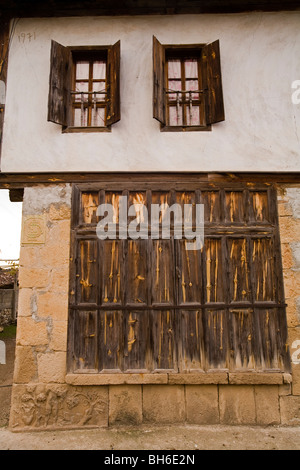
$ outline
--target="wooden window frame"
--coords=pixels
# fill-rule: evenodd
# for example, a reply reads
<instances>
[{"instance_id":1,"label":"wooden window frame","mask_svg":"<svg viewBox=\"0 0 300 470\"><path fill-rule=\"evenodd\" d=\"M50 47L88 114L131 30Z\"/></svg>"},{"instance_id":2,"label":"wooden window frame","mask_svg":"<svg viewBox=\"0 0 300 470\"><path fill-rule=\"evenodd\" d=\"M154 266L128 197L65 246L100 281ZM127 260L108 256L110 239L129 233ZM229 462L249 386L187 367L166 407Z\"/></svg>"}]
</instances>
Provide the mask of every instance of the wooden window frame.
<instances>
[{"instance_id":1,"label":"wooden window frame","mask_svg":"<svg viewBox=\"0 0 300 470\"><path fill-rule=\"evenodd\" d=\"M176 132L185 131L210 131L212 124L226 120L225 119L222 84L219 41L208 44L170 45L161 44L154 35L153 38L153 117L159 121L161 131L172 131ZM167 97L168 79L168 69L167 65L168 59L175 57L198 58L198 79L201 86L200 90L204 90L198 100L201 101L200 116L201 125L179 125L174 126L168 124L168 112L169 106Z\"/></svg>"},{"instance_id":2,"label":"wooden window frame","mask_svg":"<svg viewBox=\"0 0 300 470\"><path fill-rule=\"evenodd\" d=\"M64 46L52 40L51 44L50 65L49 91L48 104L48 120L62 126L62 132L111 132L111 125L121 120L120 101L120 40L113 45L105 46ZM75 126L71 125L73 117L73 105L71 91L74 90L75 79L75 64L78 59L96 60L97 57L101 58L106 57L106 87L107 93L105 103L105 126ZM101 102L99 106L104 107Z\"/></svg>"},{"instance_id":3,"label":"wooden window frame","mask_svg":"<svg viewBox=\"0 0 300 470\"><path fill-rule=\"evenodd\" d=\"M283 374L290 371L290 361L287 343L287 330L282 271L276 195L276 188L264 184L251 186L240 184L202 184L173 182L167 184L162 178L161 182L130 182L126 184L109 182L94 184L79 184L73 186L73 197L71 243L71 253L68 349L68 374L92 374L108 376L118 374L118 379L129 374L159 374L194 374L225 370L229 373L255 372L262 377L264 372L279 373ZM104 202L105 191L121 193L127 195L132 191L136 192L143 191L149 195L153 192L161 191L162 187L173 194L177 191L195 192L197 202L204 201L211 213L206 216L205 235L207 239L221 244L223 269L226 265L228 274L222 284L224 289L223 300L211 300L207 296L208 283L207 271L202 273L201 301L182 304L178 299L176 305L155 303L135 305L123 304L116 299L116 303L103 304L94 290L93 283L80 274L80 269L94 269L97 274L102 264L97 257L102 249L93 251L91 241L96 239L96 220L91 214L95 214L96 201ZM74 336L78 330L78 323L74 322L78 311L82 312L78 321L83 322L83 315L90 314L90 319L85 327L85 338L95 337L94 328L99 328L99 313L106 311L119 311L126 325L126 311L133 310L141 312L146 309L166 311L175 308L175 313L183 310L185 315L189 312L202 311L203 329L209 329L208 321L221 321L220 328L226 338L226 361L222 356L223 352L213 350L207 338L204 343L205 370L182 370L182 365L176 362L181 350L176 350L174 368L153 370L143 369L99 369L99 362L97 367L79 369L75 367L75 358L85 350L74 350L74 345L78 345L78 338ZM265 246L272 249L271 265L274 269L274 283L276 295L274 299L262 301L254 288L261 283L260 274L253 277L255 267L251 267L249 281L252 287L249 292L242 293L245 299L236 301L230 297L230 289L234 289L235 281L229 267L229 253L233 246L239 247L239 240L243 240L247 247L249 260L255 260L254 252L258 249L262 239L266 241ZM232 334L242 311L245 315L245 325L251 327L257 336L252 346L253 350L259 347L258 356L267 358L274 353L275 362L281 364L280 368L259 365L257 369L238 369L232 354L248 354L249 331L236 329L236 337ZM82 215L83 206L81 202L81 194L91 194L98 195L94 202L90 200L87 206L91 217L88 223ZM84 262L86 267L80 268L81 262L77 256L80 239L89 252L89 257ZM253 208L254 201L258 194L265 201L264 212L257 218ZM176 348L182 342L181 329L179 323L175 337ZM79 291L84 292L86 285L89 293L84 301L77 301ZM176 270L180 269L178 250L180 239L175 244ZM273 335L271 346L263 343L265 334ZM217 206L211 199L205 199L218 192ZM204 267L207 262L205 254L197 254L202 260ZM229 204L234 192L236 204ZM215 210L220 211L220 221L216 217ZM92 350L98 357L99 351ZM89 342L87 338L84 343L88 346ZM222 367L222 363L227 364L227 368ZM270 321L270 332L267 325Z\"/></svg>"},{"instance_id":4,"label":"wooden window frame","mask_svg":"<svg viewBox=\"0 0 300 470\"><path fill-rule=\"evenodd\" d=\"M73 50L71 47L72 55L72 90L76 91L76 82L79 81L88 83L88 92L92 93L92 86L94 82L104 82L104 88L107 88L108 77L107 56L107 48L97 48L96 49L88 48ZM96 132L105 130L110 132L111 126L91 126L92 118L92 108L93 106L92 95L88 95L88 100L83 106L88 109L87 126L68 126L67 128L69 132L82 131L83 128L89 130L89 132ZM105 61L106 67L105 79L98 79L96 80L92 77L93 63L99 59ZM89 62L89 75L88 79L76 79L76 65L80 60ZM104 101L96 103L97 108L104 108L105 112L105 120L106 122L107 104L107 96ZM81 108L81 103L72 101L72 122L74 122L74 112L76 108Z\"/></svg>"}]
</instances>

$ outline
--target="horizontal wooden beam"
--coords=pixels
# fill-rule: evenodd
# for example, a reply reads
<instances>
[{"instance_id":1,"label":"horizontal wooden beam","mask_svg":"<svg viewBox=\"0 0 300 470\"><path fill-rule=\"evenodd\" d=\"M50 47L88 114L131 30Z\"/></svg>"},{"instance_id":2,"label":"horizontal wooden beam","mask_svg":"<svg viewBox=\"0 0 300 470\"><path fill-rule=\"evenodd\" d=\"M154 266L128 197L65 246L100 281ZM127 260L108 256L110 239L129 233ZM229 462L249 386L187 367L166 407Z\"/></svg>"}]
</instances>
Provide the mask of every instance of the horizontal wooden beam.
<instances>
[{"instance_id":1,"label":"horizontal wooden beam","mask_svg":"<svg viewBox=\"0 0 300 470\"><path fill-rule=\"evenodd\" d=\"M286 0L284 1L276 0L192 0L187 1L183 0L92 0L54 0L48 1L32 0L28 3L23 0L16 0L12 1L0 0L1 17L55 17L78 16L92 16L143 15L156 15L219 13L232 13L254 11L269 11L292 10L299 9L299 1L295 0Z\"/></svg>"},{"instance_id":2,"label":"horizontal wooden beam","mask_svg":"<svg viewBox=\"0 0 300 470\"><path fill-rule=\"evenodd\" d=\"M192 172L170 172L160 173L156 172L138 173L90 172L82 173L74 172L68 173L0 173L0 189L18 189L39 184L86 183L96 183L107 182L116 183L120 182L145 183L158 183L164 181L183 183L185 182L230 183L250 183L272 184L276 183L281 184L300 184L300 172L262 172L236 172L232 173L220 172L208 173Z\"/></svg>"}]
</instances>

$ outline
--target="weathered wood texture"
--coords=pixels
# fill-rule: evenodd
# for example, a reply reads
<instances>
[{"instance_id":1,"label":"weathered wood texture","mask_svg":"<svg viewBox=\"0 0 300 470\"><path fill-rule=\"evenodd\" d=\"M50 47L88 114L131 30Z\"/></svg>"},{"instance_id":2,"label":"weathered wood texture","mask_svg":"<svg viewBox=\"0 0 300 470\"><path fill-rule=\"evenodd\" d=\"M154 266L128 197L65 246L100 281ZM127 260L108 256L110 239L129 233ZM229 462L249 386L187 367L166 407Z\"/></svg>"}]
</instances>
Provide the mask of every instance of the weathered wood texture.
<instances>
[{"instance_id":1,"label":"weathered wood texture","mask_svg":"<svg viewBox=\"0 0 300 470\"><path fill-rule=\"evenodd\" d=\"M165 53L164 46L159 42L155 36L153 36L153 96L153 117L159 121L163 126L166 122L165 111L165 104L166 100L165 93L165 70L164 72L165 64Z\"/></svg>"},{"instance_id":2,"label":"weathered wood texture","mask_svg":"<svg viewBox=\"0 0 300 470\"><path fill-rule=\"evenodd\" d=\"M0 173L0 189L15 189L33 186L37 184L70 183L81 183L90 184L95 183L102 184L109 180L113 184L117 185L130 182L135 185L141 184L145 187L150 186L161 181L161 173L149 172L146 173L132 172L113 173L109 172L63 172L33 173L35 172L23 173L18 172L12 173ZM197 172L164 172L163 177L166 182L171 182L174 188L183 184L188 185L192 184L196 185L205 183L212 189L214 184L223 185L245 185L262 184L263 186L267 183L271 184L294 183L299 184L300 180L300 172L274 172L270 173L236 172L231 173L221 172L217 173L207 172L203 173Z\"/></svg>"},{"instance_id":3,"label":"weathered wood texture","mask_svg":"<svg viewBox=\"0 0 300 470\"><path fill-rule=\"evenodd\" d=\"M48 121L50 121L65 126L69 125L69 117L71 109L71 97L70 93L71 85L72 61L72 55L69 48L65 47L53 40L51 42L50 69L48 105Z\"/></svg>"},{"instance_id":4,"label":"weathered wood texture","mask_svg":"<svg viewBox=\"0 0 300 470\"><path fill-rule=\"evenodd\" d=\"M23 0L16 0L12 1L0 0L0 7L3 12L3 16L14 17L51 17L109 15L109 16L124 15L183 14L222 13L230 13L250 11L267 11L296 10L299 6L298 0L287 0L283 1L271 0L232 0L228 1L220 0L140 0L120 0L112 2L111 0L86 0L70 1L54 0L48 1L32 0L28 3Z\"/></svg>"},{"instance_id":5,"label":"weathered wood texture","mask_svg":"<svg viewBox=\"0 0 300 470\"><path fill-rule=\"evenodd\" d=\"M120 41L119 41L108 49L108 59L107 63L108 69L108 98L107 109L106 126L111 125L117 122L121 119L120 89Z\"/></svg>"},{"instance_id":6,"label":"weathered wood texture","mask_svg":"<svg viewBox=\"0 0 300 470\"><path fill-rule=\"evenodd\" d=\"M214 41L214 42L203 47L202 52L202 61L203 71L202 75L203 79L203 88L207 89L206 112L206 124L208 125L225 120L225 116L224 107L222 85L221 66L220 49L219 40Z\"/></svg>"},{"instance_id":7,"label":"weathered wood texture","mask_svg":"<svg viewBox=\"0 0 300 470\"><path fill-rule=\"evenodd\" d=\"M107 372L120 371L152 372L157 371L189 372L215 369L240 370L289 370L289 359L282 279L275 190L271 187L210 188L204 185L175 189L163 182L164 191L146 189L130 189L130 184L119 186L115 193L108 183L97 187L73 186L72 255L69 336L69 369L73 371ZM119 221L118 204L120 195L128 196L128 206L135 204L135 215L143 222L139 204L145 204L149 214L149 236L151 227L150 221L151 203L161 204L160 225L167 216L164 204L189 203L193 209L198 202L204 204L205 224L205 242L202 250L186 250L186 239L175 239L172 229L170 239L134 239L99 240L96 235L96 224L100 219L95 213L100 202L112 203L114 207L114 219L118 226ZM129 224L135 218L129 217Z\"/></svg>"}]
</instances>

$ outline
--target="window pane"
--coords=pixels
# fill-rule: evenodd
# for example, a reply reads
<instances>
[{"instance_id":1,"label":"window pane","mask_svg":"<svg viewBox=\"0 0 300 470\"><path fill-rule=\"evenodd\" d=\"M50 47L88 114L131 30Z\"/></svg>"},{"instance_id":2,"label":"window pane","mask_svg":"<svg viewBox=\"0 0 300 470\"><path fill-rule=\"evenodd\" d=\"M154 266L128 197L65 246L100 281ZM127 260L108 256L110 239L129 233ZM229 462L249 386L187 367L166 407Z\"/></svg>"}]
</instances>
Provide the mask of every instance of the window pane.
<instances>
[{"instance_id":1,"label":"window pane","mask_svg":"<svg viewBox=\"0 0 300 470\"><path fill-rule=\"evenodd\" d=\"M78 61L76 64L76 79L88 79L89 77L89 62L87 61Z\"/></svg>"},{"instance_id":2,"label":"window pane","mask_svg":"<svg viewBox=\"0 0 300 470\"><path fill-rule=\"evenodd\" d=\"M106 77L106 65L105 61L95 61L93 64L93 79L105 79Z\"/></svg>"},{"instance_id":3,"label":"window pane","mask_svg":"<svg viewBox=\"0 0 300 470\"><path fill-rule=\"evenodd\" d=\"M97 107L95 111L94 107L92 110L92 126L105 126L105 108L101 108Z\"/></svg>"},{"instance_id":4,"label":"window pane","mask_svg":"<svg viewBox=\"0 0 300 470\"><path fill-rule=\"evenodd\" d=\"M87 108L84 108L83 113L81 112L81 108L77 108L75 109L74 110L74 126L78 127L83 126L87 126L87 114L88 116Z\"/></svg>"},{"instance_id":5,"label":"window pane","mask_svg":"<svg viewBox=\"0 0 300 470\"><path fill-rule=\"evenodd\" d=\"M185 61L185 77L188 78L197 78L198 76L198 63L197 59L193 59L191 60Z\"/></svg>"},{"instance_id":6,"label":"window pane","mask_svg":"<svg viewBox=\"0 0 300 470\"><path fill-rule=\"evenodd\" d=\"M105 91L105 82L93 82L93 91L97 91L95 92L101 91ZM103 93L99 94L98 93L96 94L97 102L101 101L101 102L105 101L106 97L107 96ZM94 94L93 97L94 99Z\"/></svg>"},{"instance_id":7,"label":"window pane","mask_svg":"<svg viewBox=\"0 0 300 470\"><path fill-rule=\"evenodd\" d=\"M199 88L198 84L198 80L186 80L186 82L185 89L189 91L198 90ZM192 93L192 99L194 100L198 100L199 98L199 94L197 93ZM189 98L189 94L186 94L186 100L188 101L190 97Z\"/></svg>"},{"instance_id":8,"label":"window pane","mask_svg":"<svg viewBox=\"0 0 300 470\"><path fill-rule=\"evenodd\" d=\"M187 125L192 126L200 125L200 110L199 106L192 106L191 109L188 105L186 108L186 115Z\"/></svg>"},{"instance_id":9,"label":"window pane","mask_svg":"<svg viewBox=\"0 0 300 470\"><path fill-rule=\"evenodd\" d=\"M88 90L88 82L76 82L76 86L75 91L82 92L87 92ZM74 95L74 98L76 102L81 102L81 93L79 93ZM89 95L85 94L83 96L84 101L86 102L88 100L88 96Z\"/></svg>"},{"instance_id":10,"label":"window pane","mask_svg":"<svg viewBox=\"0 0 300 470\"><path fill-rule=\"evenodd\" d=\"M181 76L181 64L180 60L169 60L168 63L168 77L169 79L174 78L180 78Z\"/></svg>"},{"instance_id":11,"label":"window pane","mask_svg":"<svg viewBox=\"0 0 300 470\"><path fill-rule=\"evenodd\" d=\"M169 109L169 125L172 126L181 126L182 124L182 106L179 106L178 110L176 106L170 106Z\"/></svg>"},{"instance_id":12,"label":"window pane","mask_svg":"<svg viewBox=\"0 0 300 470\"><path fill-rule=\"evenodd\" d=\"M181 86L181 81L175 80L169 80L168 83L168 87L170 92L172 90L179 91L182 89ZM168 93L168 96L169 100L176 100L177 98L177 94L175 93ZM180 100L182 96L180 92L179 94L179 98Z\"/></svg>"}]
</instances>

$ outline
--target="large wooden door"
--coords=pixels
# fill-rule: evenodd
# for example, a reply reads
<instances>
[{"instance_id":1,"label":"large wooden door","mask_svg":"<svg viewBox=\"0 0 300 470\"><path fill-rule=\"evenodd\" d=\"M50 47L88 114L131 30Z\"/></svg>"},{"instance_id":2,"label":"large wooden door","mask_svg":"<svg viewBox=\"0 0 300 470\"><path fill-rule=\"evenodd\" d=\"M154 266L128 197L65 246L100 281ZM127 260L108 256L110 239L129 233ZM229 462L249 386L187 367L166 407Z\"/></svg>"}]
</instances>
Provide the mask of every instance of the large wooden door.
<instances>
[{"instance_id":1,"label":"large wooden door","mask_svg":"<svg viewBox=\"0 0 300 470\"><path fill-rule=\"evenodd\" d=\"M109 183L91 186L74 186L73 201L69 343L69 370L76 372L197 372L216 369L239 370L289 370L289 360L286 337L287 333L283 292L275 190L265 187L220 187L192 184L183 186L149 182L124 185ZM123 195L127 197L128 205L136 208L134 213L140 222L145 214L139 213L140 204L144 204L148 214L148 237L135 239L98 239L95 228L100 218L96 215L98 204L109 203L114 207L114 218L118 235L119 221L118 203ZM172 222L169 239L162 239L161 225L166 214L166 206L190 204L192 212L198 203L204 205L205 238L202 250L186 250L186 238L175 238ZM159 204L161 208L158 239L151 238L151 204ZM129 216L128 225L135 218Z\"/></svg>"}]
</instances>

